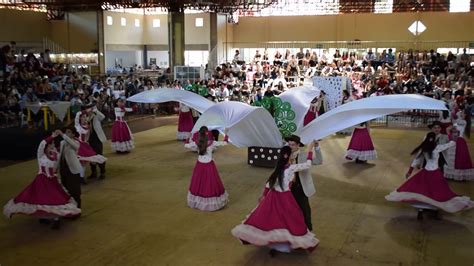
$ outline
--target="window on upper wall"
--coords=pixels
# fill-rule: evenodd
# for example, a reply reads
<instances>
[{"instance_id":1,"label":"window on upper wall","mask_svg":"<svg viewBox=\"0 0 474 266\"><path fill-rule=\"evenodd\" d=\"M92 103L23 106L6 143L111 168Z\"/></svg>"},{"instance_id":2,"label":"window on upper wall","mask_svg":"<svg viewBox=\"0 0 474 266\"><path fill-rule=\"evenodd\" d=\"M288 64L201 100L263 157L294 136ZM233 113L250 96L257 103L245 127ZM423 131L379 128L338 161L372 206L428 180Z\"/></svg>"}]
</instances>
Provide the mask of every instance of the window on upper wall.
<instances>
[{"instance_id":1,"label":"window on upper wall","mask_svg":"<svg viewBox=\"0 0 474 266\"><path fill-rule=\"evenodd\" d=\"M113 25L113 20L112 16L107 16L107 25Z\"/></svg>"},{"instance_id":2,"label":"window on upper wall","mask_svg":"<svg viewBox=\"0 0 474 266\"><path fill-rule=\"evenodd\" d=\"M196 18L195 21L195 27L203 27L203 18Z\"/></svg>"},{"instance_id":3,"label":"window on upper wall","mask_svg":"<svg viewBox=\"0 0 474 266\"><path fill-rule=\"evenodd\" d=\"M393 0L375 0L374 5L374 13L392 13L393 7Z\"/></svg>"},{"instance_id":4,"label":"window on upper wall","mask_svg":"<svg viewBox=\"0 0 474 266\"><path fill-rule=\"evenodd\" d=\"M126 19L122 17L121 20L121 26L126 26Z\"/></svg>"},{"instance_id":5,"label":"window on upper wall","mask_svg":"<svg viewBox=\"0 0 474 266\"><path fill-rule=\"evenodd\" d=\"M450 3L449 12L469 12L470 10L470 4L471 0L450 0Z\"/></svg>"},{"instance_id":6,"label":"window on upper wall","mask_svg":"<svg viewBox=\"0 0 474 266\"><path fill-rule=\"evenodd\" d=\"M156 28L161 26L160 23L160 19L153 19L153 27Z\"/></svg>"},{"instance_id":7,"label":"window on upper wall","mask_svg":"<svg viewBox=\"0 0 474 266\"><path fill-rule=\"evenodd\" d=\"M140 20L139 19L135 19L135 27L140 27Z\"/></svg>"}]
</instances>

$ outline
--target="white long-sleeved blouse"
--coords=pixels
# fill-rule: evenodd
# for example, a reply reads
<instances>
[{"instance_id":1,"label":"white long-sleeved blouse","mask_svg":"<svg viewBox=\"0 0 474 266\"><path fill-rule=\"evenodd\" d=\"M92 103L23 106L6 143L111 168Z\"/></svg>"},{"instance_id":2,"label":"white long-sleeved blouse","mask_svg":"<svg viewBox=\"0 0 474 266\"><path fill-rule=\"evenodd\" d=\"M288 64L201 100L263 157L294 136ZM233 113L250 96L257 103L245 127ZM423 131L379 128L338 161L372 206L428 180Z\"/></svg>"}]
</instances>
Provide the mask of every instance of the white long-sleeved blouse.
<instances>
[{"instance_id":1,"label":"white long-sleeved blouse","mask_svg":"<svg viewBox=\"0 0 474 266\"><path fill-rule=\"evenodd\" d=\"M438 167L439 154L445 150L449 149L449 148L454 146L457 144L453 141L451 141L445 144L438 144L434 150L433 150L431 158L429 158L428 154L419 152L416 157L413 161L411 165L413 167L415 167L421 165L424 159L426 162L426 164L424 168L425 169L429 171L433 171L439 168Z\"/></svg>"}]
</instances>

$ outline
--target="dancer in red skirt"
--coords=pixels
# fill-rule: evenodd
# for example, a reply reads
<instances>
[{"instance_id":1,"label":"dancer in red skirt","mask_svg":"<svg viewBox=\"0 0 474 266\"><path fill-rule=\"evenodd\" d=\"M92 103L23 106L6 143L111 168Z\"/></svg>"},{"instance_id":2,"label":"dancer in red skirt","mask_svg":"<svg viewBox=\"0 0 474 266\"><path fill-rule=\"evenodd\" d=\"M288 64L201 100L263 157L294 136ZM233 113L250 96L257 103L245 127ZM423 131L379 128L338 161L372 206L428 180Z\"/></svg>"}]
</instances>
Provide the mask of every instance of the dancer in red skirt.
<instances>
[{"instance_id":1,"label":"dancer in red skirt","mask_svg":"<svg viewBox=\"0 0 474 266\"><path fill-rule=\"evenodd\" d=\"M411 153L416 155L415 159L412 164L406 176L409 177L415 167L422 165L423 160L426 164L423 169L410 178L395 191L384 197L389 201L416 203L426 204L443 210L447 212L453 213L474 207L474 202L468 197L458 195L451 190L441 171L438 166L438 160L440 152L456 145L454 141L444 144L436 144L436 137L435 133L431 132L426 135L424 141Z\"/></svg>"},{"instance_id":2,"label":"dancer in red skirt","mask_svg":"<svg viewBox=\"0 0 474 266\"><path fill-rule=\"evenodd\" d=\"M368 160L374 160L377 158L377 154L371 139L370 135L368 122L364 122L358 127L354 128L350 142L346 154L346 159L351 160L355 159L356 163L364 163Z\"/></svg>"},{"instance_id":3,"label":"dancer in red skirt","mask_svg":"<svg viewBox=\"0 0 474 266\"><path fill-rule=\"evenodd\" d=\"M50 223L50 219L54 219L53 225L53 229L59 229L59 217L69 217L79 215L81 212L73 198L66 192L60 183L57 174L58 151L54 145L54 138L61 134L59 131L55 131L52 135L41 142L37 151L37 156L39 167L39 171L36 177L19 195L12 199L4 206L3 212L9 219L15 214L22 214L40 217L40 222L45 223ZM63 135L64 140L73 143L67 136Z\"/></svg>"},{"instance_id":4,"label":"dancer in red skirt","mask_svg":"<svg viewBox=\"0 0 474 266\"><path fill-rule=\"evenodd\" d=\"M228 195L225 190L212 157L212 152L215 146L227 145L227 135L223 142L219 141L212 141L209 146L209 136L207 127L204 126L199 129L199 136L197 144L199 156L193 171L189 188L187 199L187 203L189 207L205 211L215 211L224 207L228 201Z\"/></svg>"},{"instance_id":5,"label":"dancer in red skirt","mask_svg":"<svg viewBox=\"0 0 474 266\"><path fill-rule=\"evenodd\" d=\"M89 163L97 163L102 164L107 160L104 156L97 154L92 147L88 144L90 134L92 117L91 115L92 109L92 105L83 106L83 110L76 114L75 123L75 128L79 136L78 140L80 145L77 155L82 165L82 168L80 173L81 179L81 184L87 184L85 180L85 166Z\"/></svg>"},{"instance_id":6,"label":"dancer in red skirt","mask_svg":"<svg viewBox=\"0 0 474 266\"><path fill-rule=\"evenodd\" d=\"M134 143L133 136L129 128L127 123L124 119L125 112L131 112L133 108L125 108L125 103L121 98L117 102L117 107L114 109L115 113L116 119L112 127L112 137L111 146L113 151L120 152L128 152L134 149Z\"/></svg>"},{"instance_id":7,"label":"dancer in red skirt","mask_svg":"<svg viewBox=\"0 0 474 266\"><path fill-rule=\"evenodd\" d=\"M178 126L177 139L180 140L184 140L188 139L191 135L191 132L194 125L194 123L191 109L187 106L181 103L179 105L179 115Z\"/></svg>"},{"instance_id":8,"label":"dancer in red skirt","mask_svg":"<svg viewBox=\"0 0 474 266\"><path fill-rule=\"evenodd\" d=\"M304 118L303 125L304 126L305 126L315 119L317 116L318 101L318 97L315 97L312 101L308 110Z\"/></svg>"},{"instance_id":9,"label":"dancer in red skirt","mask_svg":"<svg viewBox=\"0 0 474 266\"><path fill-rule=\"evenodd\" d=\"M451 117L449 111L445 110L444 110L440 112L439 120L441 124L441 134L448 134L447 129L451 127L453 125ZM449 105L445 106L449 109Z\"/></svg>"},{"instance_id":10,"label":"dancer in red skirt","mask_svg":"<svg viewBox=\"0 0 474 266\"><path fill-rule=\"evenodd\" d=\"M451 130L449 136L450 140L456 141L456 145L452 147L447 150L446 162L446 166L444 168L444 175L446 178L460 181L465 180L467 181L474 180L474 167L473 167L469 150L467 143L463 136L466 126L465 114L459 111L455 126Z\"/></svg>"},{"instance_id":11,"label":"dancer in red skirt","mask_svg":"<svg viewBox=\"0 0 474 266\"><path fill-rule=\"evenodd\" d=\"M241 240L242 244L252 244L258 246L267 246L271 248L270 255L274 256L277 251L289 253L291 250L300 249L311 251L315 249L319 242L315 235L309 231L304 219L303 213L295 199L290 189L295 173L310 168L312 159L312 152L314 144L313 142L308 145L308 152L306 163L292 164L290 166L289 160L292 152L290 146L285 146L281 149L276 168L269 178L262 196L259 201L258 205L242 223L233 228L231 232L233 236Z\"/></svg>"}]
</instances>

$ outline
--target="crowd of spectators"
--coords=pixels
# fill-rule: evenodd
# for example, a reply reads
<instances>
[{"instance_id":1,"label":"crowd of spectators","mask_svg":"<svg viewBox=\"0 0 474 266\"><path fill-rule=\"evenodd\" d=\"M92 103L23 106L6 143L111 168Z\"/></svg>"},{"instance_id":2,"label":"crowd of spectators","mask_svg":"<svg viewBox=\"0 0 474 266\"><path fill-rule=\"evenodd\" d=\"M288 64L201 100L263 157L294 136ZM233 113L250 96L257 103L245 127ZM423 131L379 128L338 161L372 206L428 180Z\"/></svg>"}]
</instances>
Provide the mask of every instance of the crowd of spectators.
<instances>
[{"instance_id":1,"label":"crowd of spectators","mask_svg":"<svg viewBox=\"0 0 474 266\"><path fill-rule=\"evenodd\" d=\"M244 101L250 104L260 101L263 97L277 95L293 87L312 83L311 79L315 76L330 77L342 76L347 77L350 81L352 89L346 97L355 100L366 97L394 94L421 94L426 96L444 100L452 113L457 113L461 108L470 116L473 111L474 97L472 93L474 82L474 64L472 58L464 48L461 54L449 53L445 55L432 51L417 51L409 50L395 54L392 49L383 50L379 55L369 48L365 54L358 54L354 52L341 52L337 49L331 56L326 50L319 56L314 52L300 50L297 54L293 54L287 49L284 56L278 50L271 58L265 49L262 55L258 50L249 63L241 60L239 50L235 50L234 61L219 65L206 80L196 84L188 84L185 88L199 87L194 90L203 95L207 93L213 96L217 101L228 100L235 100Z\"/></svg>"},{"instance_id":2,"label":"crowd of spectators","mask_svg":"<svg viewBox=\"0 0 474 266\"><path fill-rule=\"evenodd\" d=\"M120 76L90 76L85 69L72 68L68 65L51 62L49 49L36 56L32 53L25 54L23 50L18 52L14 41L0 49L0 78L1 82L0 97L0 127L23 126L27 125L25 105L51 101L70 101L72 117L84 104L94 102L100 111L104 113L110 121L114 119L113 107L118 99L128 97L141 91L152 89L156 87L151 79L138 76L139 72L131 73ZM148 105L133 106L137 112L150 113L156 111L156 107ZM32 120L29 126L36 127L41 125L43 116L39 114L32 114Z\"/></svg>"},{"instance_id":3,"label":"crowd of spectators","mask_svg":"<svg viewBox=\"0 0 474 266\"><path fill-rule=\"evenodd\" d=\"M314 52L300 50L297 54L292 54L287 50L284 57L278 50L271 61L266 51L261 55L258 49L251 62L245 62L241 60L239 50L235 51L234 61L218 66L204 85L208 88L215 88L217 98L225 98L240 94L249 95L250 102L258 95L270 90L277 94L292 87L301 85L315 76L344 76L350 78L353 89L353 97L357 98L388 94L416 93L433 96L440 99L443 93L448 90L457 95L465 93L470 95L473 83L474 74L471 56L465 51L461 54L455 55L450 52L446 56L435 52L434 50L421 52L411 50L394 54L390 48L377 55L369 48L367 52L362 55L346 52L340 53L338 49L334 54L330 55L325 51L319 56ZM230 95L220 93L220 85L228 89Z\"/></svg>"},{"instance_id":4,"label":"crowd of spectators","mask_svg":"<svg viewBox=\"0 0 474 266\"><path fill-rule=\"evenodd\" d=\"M352 87L350 97L355 100L364 97L392 94L415 93L446 100L450 108L466 108L468 113L474 101L472 94L474 79L473 63L470 55L465 52L456 55L449 52L446 56L432 51L411 51L393 53L392 49L385 50L379 54L375 53L370 49L364 54L336 50L331 56L326 50L319 56L314 52L301 50L294 55L288 50L283 54L278 51L270 57L266 49L262 54L258 50L249 63L241 59L239 50L235 51L234 59L213 69L207 69L205 79L184 84L162 78L152 79L142 76L136 71L114 77L88 75L86 71L79 69L70 69L68 65L51 62L50 51L46 50L38 56L18 50L13 42L1 48L0 59L1 88L0 95L0 126L24 124L26 111L23 105L45 101L70 101L72 114L80 110L81 105L90 102L95 102L97 106L110 120L114 119L113 108L117 99L128 97L139 92L165 86L193 91L216 101L236 100L254 104L262 100L265 96L270 97L296 86L310 83L313 76L344 76L350 79ZM130 105L139 113L174 112L173 107L144 104ZM37 124L41 123L41 116L34 116L33 121Z\"/></svg>"}]
</instances>

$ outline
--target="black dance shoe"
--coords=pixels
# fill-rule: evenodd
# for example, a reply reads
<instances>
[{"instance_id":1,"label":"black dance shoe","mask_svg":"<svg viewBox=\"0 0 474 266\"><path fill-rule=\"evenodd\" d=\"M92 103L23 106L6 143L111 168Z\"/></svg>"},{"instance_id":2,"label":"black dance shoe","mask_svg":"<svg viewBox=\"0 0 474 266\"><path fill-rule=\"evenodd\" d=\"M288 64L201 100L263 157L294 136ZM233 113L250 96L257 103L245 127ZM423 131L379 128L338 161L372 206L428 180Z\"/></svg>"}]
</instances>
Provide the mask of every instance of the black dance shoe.
<instances>
[{"instance_id":1,"label":"black dance shoe","mask_svg":"<svg viewBox=\"0 0 474 266\"><path fill-rule=\"evenodd\" d=\"M272 257L272 258L276 256L278 253L278 251L274 249L271 249L269 252L270 257Z\"/></svg>"},{"instance_id":2,"label":"black dance shoe","mask_svg":"<svg viewBox=\"0 0 474 266\"><path fill-rule=\"evenodd\" d=\"M51 224L51 220L50 219L40 218L39 221L40 224L44 224L48 225Z\"/></svg>"},{"instance_id":3,"label":"black dance shoe","mask_svg":"<svg viewBox=\"0 0 474 266\"><path fill-rule=\"evenodd\" d=\"M56 220L54 220L51 228L53 230L59 230L60 228L60 220L58 219Z\"/></svg>"},{"instance_id":4,"label":"black dance shoe","mask_svg":"<svg viewBox=\"0 0 474 266\"><path fill-rule=\"evenodd\" d=\"M87 178L88 179L93 179L97 178L97 173L95 172L91 173Z\"/></svg>"}]
</instances>

